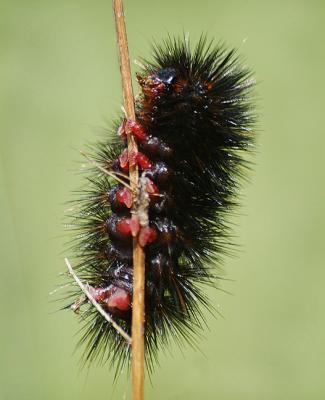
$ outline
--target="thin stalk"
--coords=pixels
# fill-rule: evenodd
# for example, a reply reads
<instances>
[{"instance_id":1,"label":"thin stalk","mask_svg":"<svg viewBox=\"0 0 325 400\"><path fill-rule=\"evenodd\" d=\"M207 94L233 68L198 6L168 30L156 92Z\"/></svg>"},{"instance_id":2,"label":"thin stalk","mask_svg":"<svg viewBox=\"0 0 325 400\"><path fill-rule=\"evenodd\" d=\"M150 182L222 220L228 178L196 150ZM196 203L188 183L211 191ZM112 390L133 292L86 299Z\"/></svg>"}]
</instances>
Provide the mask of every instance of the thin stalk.
<instances>
[{"instance_id":1,"label":"thin stalk","mask_svg":"<svg viewBox=\"0 0 325 400\"><path fill-rule=\"evenodd\" d=\"M144 396L144 333L145 311L144 303L145 297L145 257L143 248L139 244L137 238L133 238L133 291L132 314L132 386L133 400L143 400ZM126 117L131 120L135 121L135 111L128 48L122 0L113 0L113 5L115 20L117 39L119 56L119 60L122 83L124 106ZM137 165L129 167L129 172L130 182L132 187L133 197L137 196L139 176ZM132 134L128 133L127 136L128 150L129 154L137 151L137 144Z\"/></svg>"}]
</instances>

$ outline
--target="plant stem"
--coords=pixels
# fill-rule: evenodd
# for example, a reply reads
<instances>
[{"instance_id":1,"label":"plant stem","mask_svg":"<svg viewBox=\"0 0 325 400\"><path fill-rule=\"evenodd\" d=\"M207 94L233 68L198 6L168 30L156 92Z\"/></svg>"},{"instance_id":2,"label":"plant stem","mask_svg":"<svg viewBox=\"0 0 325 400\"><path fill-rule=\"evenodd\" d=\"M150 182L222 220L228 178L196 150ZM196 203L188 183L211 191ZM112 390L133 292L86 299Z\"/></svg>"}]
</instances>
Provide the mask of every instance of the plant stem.
<instances>
[{"instance_id":1,"label":"plant stem","mask_svg":"<svg viewBox=\"0 0 325 400\"><path fill-rule=\"evenodd\" d=\"M133 292L132 315L132 386L133 400L143 400L144 396L144 332L145 310L144 304L145 296L145 256L143 248L139 244L137 238L133 239ZM113 6L115 18L116 30L119 54L120 72L121 72L124 106L127 118L135 121L135 112L134 101L127 40L122 0L113 0ZM137 165L129 167L129 173L130 181L134 199L137 194L139 175ZM129 154L137 151L137 144L132 134L128 134L127 138Z\"/></svg>"}]
</instances>

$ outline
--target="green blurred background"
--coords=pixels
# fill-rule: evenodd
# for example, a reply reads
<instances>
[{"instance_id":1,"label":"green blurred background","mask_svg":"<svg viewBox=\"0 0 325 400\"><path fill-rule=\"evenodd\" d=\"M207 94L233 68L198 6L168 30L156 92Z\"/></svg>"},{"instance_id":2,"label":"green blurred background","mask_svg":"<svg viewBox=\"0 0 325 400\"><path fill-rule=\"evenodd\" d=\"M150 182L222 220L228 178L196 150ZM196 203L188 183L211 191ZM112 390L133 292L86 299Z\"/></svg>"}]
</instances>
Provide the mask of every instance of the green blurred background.
<instances>
[{"instance_id":1,"label":"green blurred background","mask_svg":"<svg viewBox=\"0 0 325 400\"><path fill-rule=\"evenodd\" d=\"M222 400L325 399L325 313L324 266L325 194L324 75L325 3L321 1L171 1L125 0L131 59L149 55L150 39L188 32L194 40L203 31L238 48L256 72L260 130L252 180L244 189L241 216L234 218L236 242L241 245L239 257L226 260L225 269L230 280L221 286L233 296L216 290L210 294L225 319L208 317L210 329L200 343L202 353L185 346L181 351L172 348L172 354L161 355L161 365L146 386L147 399L215 399ZM74 171L80 158L77 150L98 137L98 130L119 113L121 102L120 82L110 0L60 0L2 0L0 4L1 152L0 176L1 258L0 304L1 310L0 349L0 400L79 399L130 399L130 386L124 374L115 386L109 366L80 370L79 353L73 354L79 326L72 312L56 312L59 304L51 303L48 294L59 281L58 272L65 271L63 245L66 240L63 227L65 204L71 197L70 191L78 187L81 178Z\"/></svg>"}]
</instances>

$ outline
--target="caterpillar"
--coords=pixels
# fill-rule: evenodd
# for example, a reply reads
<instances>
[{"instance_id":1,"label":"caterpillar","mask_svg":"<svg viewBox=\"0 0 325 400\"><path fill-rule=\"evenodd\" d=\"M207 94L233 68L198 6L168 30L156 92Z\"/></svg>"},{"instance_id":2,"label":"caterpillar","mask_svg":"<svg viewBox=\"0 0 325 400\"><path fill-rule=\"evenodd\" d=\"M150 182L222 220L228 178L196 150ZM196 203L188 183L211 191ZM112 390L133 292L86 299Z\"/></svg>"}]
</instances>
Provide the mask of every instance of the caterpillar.
<instances>
[{"instance_id":1,"label":"caterpillar","mask_svg":"<svg viewBox=\"0 0 325 400\"><path fill-rule=\"evenodd\" d=\"M127 334L131 335L132 295L133 287L132 238L137 236L140 244L145 250L145 348L147 368L153 370L159 348L167 346L172 339L181 343L182 339L192 343L204 324L202 306L211 307L203 286L215 283L215 270L229 249L231 232L226 219L237 204L236 197L240 183L248 168L245 153L251 149L254 142L253 128L255 119L251 99L253 82L251 72L243 66L235 50L227 50L224 45L216 45L202 37L193 48L188 40L168 38L161 44L153 46L152 62L143 60L143 68L136 76L141 90L136 100L136 120L132 121L122 117L113 126L114 133L92 147L92 174L87 179L87 187L79 192L78 211L73 217L73 227L76 233L73 246L77 260L76 270L95 300ZM132 348L119 333L78 290L73 290L68 306L79 312L82 306L83 334L80 341L86 345L85 358L89 362L97 359L114 363L118 369L127 363ZM128 170L130 165L137 165L140 174L138 194L133 205ZM127 132L137 140L138 152L128 153L126 139Z\"/></svg>"}]
</instances>

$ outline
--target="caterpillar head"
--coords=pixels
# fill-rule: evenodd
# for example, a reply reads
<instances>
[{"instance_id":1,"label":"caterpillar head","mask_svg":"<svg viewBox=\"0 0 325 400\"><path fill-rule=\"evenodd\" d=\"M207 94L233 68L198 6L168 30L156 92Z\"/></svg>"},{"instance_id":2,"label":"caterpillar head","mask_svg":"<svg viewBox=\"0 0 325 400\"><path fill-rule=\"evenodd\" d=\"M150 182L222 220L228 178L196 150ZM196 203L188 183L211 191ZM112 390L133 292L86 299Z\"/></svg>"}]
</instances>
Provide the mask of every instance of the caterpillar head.
<instances>
[{"instance_id":1,"label":"caterpillar head","mask_svg":"<svg viewBox=\"0 0 325 400\"><path fill-rule=\"evenodd\" d=\"M177 80L178 75L177 71L173 68L163 68L154 73L145 76L137 75L137 78L140 85L144 94L149 97L155 97L165 92L169 92Z\"/></svg>"}]
</instances>

